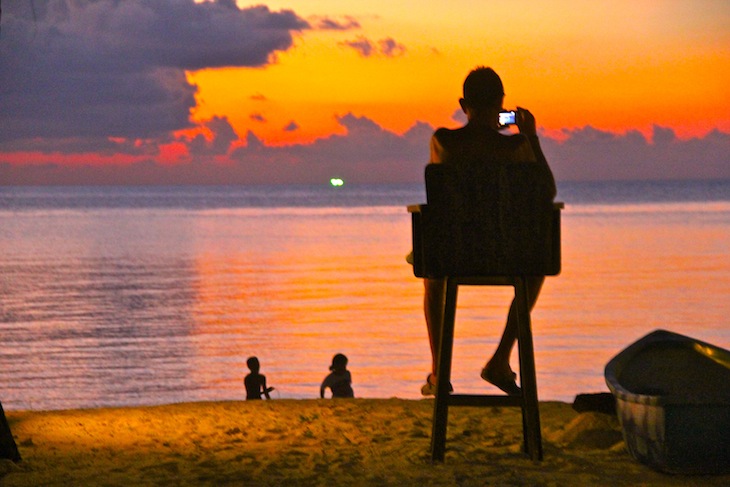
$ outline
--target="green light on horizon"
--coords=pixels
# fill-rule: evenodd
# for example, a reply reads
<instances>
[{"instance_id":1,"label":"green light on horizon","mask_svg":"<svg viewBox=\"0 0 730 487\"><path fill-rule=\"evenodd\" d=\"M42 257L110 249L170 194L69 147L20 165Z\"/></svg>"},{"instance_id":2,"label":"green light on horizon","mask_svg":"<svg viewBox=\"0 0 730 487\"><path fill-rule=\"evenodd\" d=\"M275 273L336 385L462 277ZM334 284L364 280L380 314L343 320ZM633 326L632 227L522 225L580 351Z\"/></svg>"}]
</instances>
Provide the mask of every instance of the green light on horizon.
<instances>
[{"instance_id":1,"label":"green light on horizon","mask_svg":"<svg viewBox=\"0 0 730 487\"><path fill-rule=\"evenodd\" d=\"M344 180L340 178L331 178L330 181L331 186L336 187L340 187L344 185Z\"/></svg>"}]
</instances>

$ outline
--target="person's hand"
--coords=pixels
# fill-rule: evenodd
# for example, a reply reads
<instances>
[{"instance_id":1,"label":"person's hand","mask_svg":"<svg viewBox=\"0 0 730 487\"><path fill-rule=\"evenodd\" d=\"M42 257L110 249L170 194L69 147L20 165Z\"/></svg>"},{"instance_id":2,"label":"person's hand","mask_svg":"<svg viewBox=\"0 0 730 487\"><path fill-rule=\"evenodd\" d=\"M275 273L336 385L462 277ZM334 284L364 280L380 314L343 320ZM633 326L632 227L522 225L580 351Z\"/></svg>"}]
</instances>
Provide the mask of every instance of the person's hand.
<instances>
[{"instance_id":1,"label":"person's hand","mask_svg":"<svg viewBox=\"0 0 730 487\"><path fill-rule=\"evenodd\" d=\"M536 122L534 117L529 110L517 106L516 124L519 130L519 132L527 136L536 135Z\"/></svg>"}]
</instances>

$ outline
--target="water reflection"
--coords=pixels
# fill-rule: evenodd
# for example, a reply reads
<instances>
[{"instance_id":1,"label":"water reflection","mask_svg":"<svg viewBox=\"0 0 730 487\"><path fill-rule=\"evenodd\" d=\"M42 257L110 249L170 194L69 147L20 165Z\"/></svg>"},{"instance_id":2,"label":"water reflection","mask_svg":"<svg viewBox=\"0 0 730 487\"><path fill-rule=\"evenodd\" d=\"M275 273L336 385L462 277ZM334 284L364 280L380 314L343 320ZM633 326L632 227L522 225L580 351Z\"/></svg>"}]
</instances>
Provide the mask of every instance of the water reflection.
<instances>
[{"instance_id":1,"label":"water reflection","mask_svg":"<svg viewBox=\"0 0 730 487\"><path fill-rule=\"evenodd\" d=\"M419 286L402 259L408 247L409 231L401 215L378 217L376 226L341 214L324 214L319 218L246 219L243 223L235 217L218 219L217 224L227 229L225 239L210 244L226 250L223 257L218 251L200 249L196 268L201 281L196 311L201 330L212 337L206 350L197 350L210 356L207 367L195 367L197 374L207 374L206 381L225 379L218 393L241 398L245 357L258 355L270 383L276 386L275 397L315 397L333 354L341 351L349 356L355 381L361 379L359 390L377 394L378 389L365 385L374 382L386 384L392 381L392 364L381 352L396 346L401 339L393 336L392 319L383 319L383 312L410 313L409 326L417 331L417 348L421 350L425 330L421 326ZM225 355L228 367L224 371L213 362ZM392 353L393 360L401 360L400 353ZM249 237L255 227L256 239ZM217 306L220 311L211 311L210 306ZM223 338L222 323L227 323ZM387 342L384 348L378 345L380 341Z\"/></svg>"},{"instance_id":2,"label":"water reflection","mask_svg":"<svg viewBox=\"0 0 730 487\"><path fill-rule=\"evenodd\" d=\"M314 398L334 353L347 354L356 396L416 398L431 363L422 311L422 282L414 277L403 256L410 250L410 219L403 207L379 207L370 209L255 209L237 210L123 209L20 213L0 221L0 325L4 342L0 352L0 390L4 407L37 409L120 404L150 404L195 400L244 399L245 358L256 354L276 397ZM569 205L563 215L563 274L547 280L533 317L540 398L570 400L577 393L604 390L603 366L618 350L656 328L665 328L725 347L730 343L727 318L730 313L730 213L722 209L695 217L693 212L646 214L634 211L572 211ZM497 344L511 298L509 288L466 288L460 291L456 330L453 381L459 392L486 392L478 372Z\"/></svg>"}]
</instances>

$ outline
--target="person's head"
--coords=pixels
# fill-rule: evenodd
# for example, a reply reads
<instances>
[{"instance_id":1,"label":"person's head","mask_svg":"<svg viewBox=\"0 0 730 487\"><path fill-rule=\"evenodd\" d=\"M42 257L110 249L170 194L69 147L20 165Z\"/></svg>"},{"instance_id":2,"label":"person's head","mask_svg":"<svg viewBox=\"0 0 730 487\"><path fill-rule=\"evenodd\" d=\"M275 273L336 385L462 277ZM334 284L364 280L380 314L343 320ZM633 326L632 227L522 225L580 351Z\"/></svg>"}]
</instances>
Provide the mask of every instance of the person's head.
<instances>
[{"instance_id":1,"label":"person's head","mask_svg":"<svg viewBox=\"0 0 730 487\"><path fill-rule=\"evenodd\" d=\"M338 353L333 357L332 361L332 365L330 366L330 370L335 371L341 371L345 370L348 362L347 358L344 354Z\"/></svg>"},{"instance_id":2,"label":"person's head","mask_svg":"<svg viewBox=\"0 0 730 487\"><path fill-rule=\"evenodd\" d=\"M484 67L477 67L469 73L464 82L463 87L463 97L459 100L462 108L470 120L476 117L488 116L496 119L496 114L501 110L504 97L504 90L502 82L499 76L492 68Z\"/></svg>"},{"instance_id":3,"label":"person's head","mask_svg":"<svg viewBox=\"0 0 730 487\"><path fill-rule=\"evenodd\" d=\"M259 359L258 361L257 357L253 356L254 357L249 357L246 362L248 367L252 373L258 373L260 366Z\"/></svg>"}]
</instances>

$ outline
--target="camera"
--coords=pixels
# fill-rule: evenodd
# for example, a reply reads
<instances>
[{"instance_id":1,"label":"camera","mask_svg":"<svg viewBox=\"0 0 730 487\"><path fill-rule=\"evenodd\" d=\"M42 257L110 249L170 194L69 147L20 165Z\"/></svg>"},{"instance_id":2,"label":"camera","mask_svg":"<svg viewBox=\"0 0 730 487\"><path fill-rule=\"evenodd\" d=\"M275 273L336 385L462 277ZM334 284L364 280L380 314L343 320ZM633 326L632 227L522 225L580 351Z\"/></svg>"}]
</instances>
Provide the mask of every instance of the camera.
<instances>
[{"instance_id":1,"label":"camera","mask_svg":"<svg viewBox=\"0 0 730 487\"><path fill-rule=\"evenodd\" d=\"M498 123L500 127L504 127L516 124L516 116L517 112L514 110L509 111L503 111L499 112Z\"/></svg>"}]
</instances>

